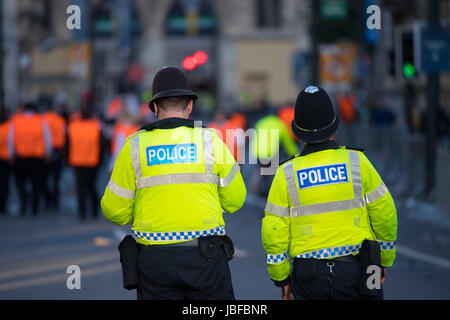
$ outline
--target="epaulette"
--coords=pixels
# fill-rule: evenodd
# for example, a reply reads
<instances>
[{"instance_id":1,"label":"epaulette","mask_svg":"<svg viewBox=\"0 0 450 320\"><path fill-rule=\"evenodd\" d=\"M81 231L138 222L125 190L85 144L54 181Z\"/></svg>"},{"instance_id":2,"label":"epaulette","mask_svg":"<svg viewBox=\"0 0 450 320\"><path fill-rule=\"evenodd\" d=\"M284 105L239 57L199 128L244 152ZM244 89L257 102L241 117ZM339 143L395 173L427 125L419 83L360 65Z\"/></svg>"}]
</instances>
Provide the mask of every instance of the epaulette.
<instances>
[{"instance_id":1,"label":"epaulette","mask_svg":"<svg viewBox=\"0 0 450 320\"><path fill-rule=\"evenodd\" d=\"M140 133L146 131L145 129L141 129L137 131L129 136L128 135L128 139L130 139L130 140Z\"/></svg>"},{"instance_id":2,"label":"epaulette","mask_svg":"<svg viewBox=\"0 0 450 320\"><path fill-rule=\"evenodd\" d=\"M362 152L365 152L365 149L361 148L358 148L350 146L342 146L341 148L349 149L350 150L354 150Z\"/></svg>"},{"instance_id":3,"label":"epaulette","mask_svg":"<svg viewBox=\"0 0 450 320\"><path fill-rule=\"evenodd\" d=\"M289 161L292 160L300 155L301 154L297 154L293 156L288 158L288 159L285 160L279 163L279 167L280 166Z\"/></svg>"}]
</instances>

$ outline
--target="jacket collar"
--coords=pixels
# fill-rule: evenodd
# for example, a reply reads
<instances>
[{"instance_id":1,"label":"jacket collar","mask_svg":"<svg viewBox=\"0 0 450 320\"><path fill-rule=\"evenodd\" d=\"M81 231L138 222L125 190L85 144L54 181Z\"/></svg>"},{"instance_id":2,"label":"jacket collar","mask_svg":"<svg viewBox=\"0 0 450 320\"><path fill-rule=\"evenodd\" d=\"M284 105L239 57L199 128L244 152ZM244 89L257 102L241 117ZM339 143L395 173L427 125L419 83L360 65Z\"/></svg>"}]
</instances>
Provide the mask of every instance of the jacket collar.
<instances>
[{"instance_id":1,"label":"jacket collar","mask_svg":"<svg viewBox=\"0 0 450 320\"><path fill-rule=\"evenodd\" d=\"M312 153L330 149L339 149L339 145L335 142L331 140L327 140L323 142L316 144L306 144L303 149L303 150L300 155L300 156L304 156Z\"/></svg>"},{"instance_id":2,"label":"jacket collar","mask_svg":"<svg viewBox=\"0 0 450 320\"><path fill-rule=\"evenodd\" d=\"M141 128L141 130L144 129L148 131L151 131L155 129L172 129L184 126L194 128L194 120L172 117L173 118L168 118L156 121L153 122Z\"/></svg>"}]
</instances>

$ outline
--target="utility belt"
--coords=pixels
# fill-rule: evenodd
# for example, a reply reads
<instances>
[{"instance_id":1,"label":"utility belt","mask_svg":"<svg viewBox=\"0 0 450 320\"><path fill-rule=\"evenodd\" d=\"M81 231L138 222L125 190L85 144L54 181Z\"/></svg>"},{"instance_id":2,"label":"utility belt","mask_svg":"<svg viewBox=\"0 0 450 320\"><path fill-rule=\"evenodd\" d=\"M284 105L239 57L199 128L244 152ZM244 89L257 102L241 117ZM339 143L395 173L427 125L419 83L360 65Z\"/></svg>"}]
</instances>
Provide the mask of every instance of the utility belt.
<instances>
[{"instance_id":1,"label":"utility belt","mask_svg":"<svg viewBox=\"0 0 450 320\"><path fill-rule=\"evenodd\" d=\"M220 250L224 251L228 261L231 260L234 254L234 246L232 240L228 236L224 235L212 235L208 236L204 236L188 241L184 242L164 244L154 245L150 245L138 244L139 251L151 250L157 248L184 247L196 247L200 250L200 254L209 261L216 257Z\"/></svg>"},{"instance_id":2,"label":"utility belt","mask_svg":"<svg viewBox=\"0 0 450 320\"><path fill-rule=\"evenodd\" d=\"M329 259L325 259L322 257L306 257L303 255L299 255L294 258L295 267L293 270L293 278L300 283L305 283L317 279L317 264L326 264L329 269L329 275L328 280L333 281L336 276L334 273L333 268L336 262L340 263L341 262L346 263L351 262L359 264L359 272L358 291L362 296L373 297L380 295L382 288L369 284L373 278L375 273L372 271L375 266L381 269L381 259L380 246L377 241L364 240L360 247L358 244L358 254L350 254Z\"/></svg>"},{"instance_id":3,"label":"utility belt","mask_svg":"<svg viewBox=\"0 0 450 320\"><path fill-rule=\"evenodd\" d=\"M187 247L198 248L201 254L207 261L211 261L223 250L228 261L232 259L234 254L234 246L231 238L225 235L216 235L202 236L189 241L183 242L165 244L151 245L138 244L131 235L127 235L120 243L118 249L120 253L120 261L122 266L123 284L123 288L130 290L138 288L138 255L140 251L152 250L160 248Z\"/></svg>"}]
</instances>

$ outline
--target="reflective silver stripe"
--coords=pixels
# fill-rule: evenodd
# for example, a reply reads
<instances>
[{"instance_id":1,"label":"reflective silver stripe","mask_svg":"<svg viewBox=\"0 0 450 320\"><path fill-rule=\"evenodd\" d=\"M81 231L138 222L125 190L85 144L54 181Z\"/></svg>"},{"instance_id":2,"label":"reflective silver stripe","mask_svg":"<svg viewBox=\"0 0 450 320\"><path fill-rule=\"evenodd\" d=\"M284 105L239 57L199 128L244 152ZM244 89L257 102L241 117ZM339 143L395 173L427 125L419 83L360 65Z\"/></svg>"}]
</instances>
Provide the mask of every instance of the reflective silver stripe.
<instances>
[{"instance_id":1,"label":"reflective silver stripe","mask_svg":"<svg viewBox=\"0 0 450 320\"><path fill-rule=\"evenodd\" d=\"M291 216L300 216L311 215L330 212L350 210L360 208L365 206L364 200L360 199L348 199L350 200L345 200L332 202L322 203L312 205L302 206L300 211L296 211L296 208L291 208Z\"/></svg>"},{"instance_id":2,"label":"reflective silver stripe","mask_svg":"<svg viewBox=\"0 0 450 320\"><path fill-rule=\"evenodd\" d=\"M123 188L118 185L111 179L110 178L107 188L116 195L123 198L128 199L134 199L135 197L135 192L134 190L130 190Z\"/></svg>"},{"instance_id":3,"label":"reflective silver stripe","mask_svg":"<svg viewBox=\"0 0 450 320\"><path fill-rule=\"evenodd\" d=\"M173 184L192 183L209 183L218 184L220 178L216 175L201 173L179 173L177 174L168 174L160 175L145 177L136 181L136 188L139 189L161 185Z\"/></svg>"},{"instance_id":4,"label":"reflective silver stripe","mask_svg":"<svg viewBox=\"0 0 450 320\"><path fill-rule=\"evenodd\" d=\"M356 199L361 198L362 198L362 183L360 169L360 165L359 156L357 152L352 150L348 150L349 156L350 168L352 179L354 191L354 195Z\"/></svg>"},{"instance_id":5,"label":"reflective silver stripe","mask_svg":"<svg viewBox=\"0 0 450 320\"><path fill-rule=\"evenodd\" d=\"M204 159L206 171L207 174L213 174L213 167L214 161L213 150L212 137L212 133L209 131L205 129L202 130L203 143L203 147Z\"/></svg>"},{"instance_id":6,"label":"reflective silver stripe","mask_svg":"<svg viewBox=\"0 0 450 320\"><path fill-rule=\"evenodd\" d=\"M131 155L132 165L134 169L136 178L136 180L138 180L142 178L142 172L140 160L139 138L139 135L137 135L137 136L131 139L130 142Z\"/></svg>"},{"instance_id":7,"label":"reflective silver stripe","mask_svg":"<svg viewBox=\"0 0 450 320\"><path fill-rule=\"evenodd\" d=\"M270 213L271 214L283 217L289 217L290 215L290 208L288 207L283 207L267 202L264 210Z\"/></svg>"},{"instance_id":8,"label":"reflective silver stripe","mask_svg":"<svg viewBox=\"0 0 450 320\"><path fill-rule=\"evenodd\" d=\"M374 190L365 195L365 199L367 203L370 203L375 201L379 199L383 196L385 195L388 190L384 183L382 181L381 184Z\"/></svg>"},{"instance_id":9,"label":"reflective silver stripe","mask_svg":"<svg viewBox=\"0 0 450 320\"><path fill-rule=\"evenodd\" d=\"M287 185L287 190L293 205L291 212L292 212L296 215L293 216L299 215L301 211L300 202L296 184L292 161L290 161L283 165L283 170L284 172Z\"/></svg>"},{"instance_id":10,"label":"reflective silver stripe","mask_svg":"<svg viewBox=\"0 0 450 320\"><path fill-rule=\"evenodd\" d=\"M219 186L221 187L225 187L229 185L233 180L235 176L239 171L240 169L239 165L235 162L233 166L228 174L225 178L220 178L219 182Z\"/></svg>"}]
</instances>

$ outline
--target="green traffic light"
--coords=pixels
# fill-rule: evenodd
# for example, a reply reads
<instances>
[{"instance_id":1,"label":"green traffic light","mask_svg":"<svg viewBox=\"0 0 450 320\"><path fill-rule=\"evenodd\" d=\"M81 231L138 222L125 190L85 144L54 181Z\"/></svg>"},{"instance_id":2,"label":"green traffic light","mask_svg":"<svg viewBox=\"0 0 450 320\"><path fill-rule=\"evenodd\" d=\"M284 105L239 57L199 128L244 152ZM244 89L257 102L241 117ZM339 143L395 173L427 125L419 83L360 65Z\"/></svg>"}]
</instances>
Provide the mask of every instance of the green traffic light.
<instances>
[{"instance_id":1,"label":"green traffic light","mask_svg":"<svg viewBox=\"0 0 450 320\"><path fill-rule=\"evenodd\" d=\"M407 78L411 78L414 77L415 73L415 69L414 65L408 62L405 62L402 67L402 71L403 75Z\"/></svg>"}]
</instances>

